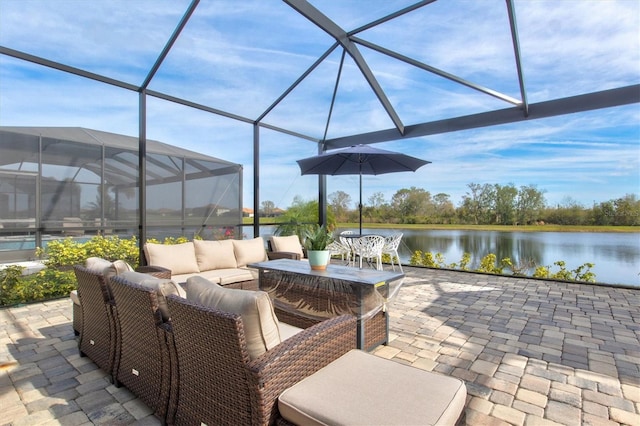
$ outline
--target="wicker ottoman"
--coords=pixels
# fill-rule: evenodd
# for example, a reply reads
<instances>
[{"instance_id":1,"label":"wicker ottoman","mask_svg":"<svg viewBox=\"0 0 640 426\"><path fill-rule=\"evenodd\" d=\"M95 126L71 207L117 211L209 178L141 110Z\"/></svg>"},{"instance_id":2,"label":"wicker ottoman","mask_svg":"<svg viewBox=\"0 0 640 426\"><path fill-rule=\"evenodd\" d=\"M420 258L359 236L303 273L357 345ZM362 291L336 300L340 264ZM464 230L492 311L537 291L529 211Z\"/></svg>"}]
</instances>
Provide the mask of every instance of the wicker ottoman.
<instances>
[{"instance_id":1,"label":"wicker ottoman","mask_svg":"<svg viewBox=\"0 0 640 426\"><path fill-rule=\"evenodd\" d=\"M453 425L462 417L466 400L466 388L464 382L459 379L425 371L378 357L359 350L352 350L317 372L284 391L279 397L278 407L285 424L308 425Z\"/></svg>"}]
</instances>

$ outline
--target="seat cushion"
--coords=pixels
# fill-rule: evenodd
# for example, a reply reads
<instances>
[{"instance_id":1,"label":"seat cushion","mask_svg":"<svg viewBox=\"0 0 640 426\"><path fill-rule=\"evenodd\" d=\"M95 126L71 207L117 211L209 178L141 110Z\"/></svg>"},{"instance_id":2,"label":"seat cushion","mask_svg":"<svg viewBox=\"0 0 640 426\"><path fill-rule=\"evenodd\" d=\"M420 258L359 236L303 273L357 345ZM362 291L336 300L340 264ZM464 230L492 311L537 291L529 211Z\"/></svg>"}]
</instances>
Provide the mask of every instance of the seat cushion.
<instances>
[{"instance_id":1,"label":"seat cushion","mask_svg":"<svg viewBox=\"0 0 640 426\"><path fill-rule=\"evenodd\" d=\"M118 275L128 281L149 289L155 290L158 300L158 308L162 317L163 321L167 322L170 318L170 314L167 306L166 299L167 295L176 295L185 298L187 293L182 288L169 279L163 279L157 278L151 275L132 271L127 271Z\"/></svg>"},{"instance_id":2,"label":"seat cushion","mask_svg":"<svg viewBox=\"0 0 640 426\"><path fill-rule=\"evenodd\" d=\"M206 271L215 269L232 268L236 268L237 264L234 251L233 240L208 241L200 240L194 240L193 242L195 250L196 258L198 265L199 271Z\"/></svg>"},{"instance_id":3,"label":"seat cushion","mask_svg":"<svg viewBox=\"0 0 640 426\"><path fill-rule=\"evenodd\" d=\"M301 244L298 235L292 235L290 236L270 236L271 246L272 250L276 252L287 252L299 254L302 259L304 256Z\"/></svg>"},{"instance_id":4,"label":"seat cushion","mask_svg":"<svg viewBox=\"0 0 640 426\"><path fill-rule=\"evenodd\" d=\"M145 243L144 250L148 264L154 266L160 266L171 270L172 275L195 273L199 272L198 264L196 259L195 250L193 242L189 242L178 244L163 244Z\"/></svg>"},{"instance_id":5,"label":"seat cushion","mask_svg":"<svg viewBox=\"0 0 640 426\"><path fill-rule=\"evenodd\" d=\"M284 391L279 397L278 408L283 418L295 424L316 425L454 425L461 414L466 401L466 388L463 382L459 379L425 371L382 358L357 350L352 350L312 375Z\"/></svg>"},{"instance_id":6,"label":"seat cushion","mask_svg":"<svg viewBox=\"0 0 640 426\"><path fill-rule=\"evenodd\" d=\"M255 359L281 342L277 319L270 299L266 292L225 288L198 276L187 279L186 289L187 299L191 301L220 311L234 313L240 315L242 319L248 353L251 359Z\"/></svg>"},{"instance_id":7,"label":"seat cushion","mask_svg":"<svg viewBox=\"0 0 640 426\"><path fill-rule=\"evenodd\" d=\"M258 237L248 240L232 240L233 242L235 255L238 267L244 267L251 263L261 262L267 260L267 256L264 241L262 237Z\"/></svg>"}]
</instances>

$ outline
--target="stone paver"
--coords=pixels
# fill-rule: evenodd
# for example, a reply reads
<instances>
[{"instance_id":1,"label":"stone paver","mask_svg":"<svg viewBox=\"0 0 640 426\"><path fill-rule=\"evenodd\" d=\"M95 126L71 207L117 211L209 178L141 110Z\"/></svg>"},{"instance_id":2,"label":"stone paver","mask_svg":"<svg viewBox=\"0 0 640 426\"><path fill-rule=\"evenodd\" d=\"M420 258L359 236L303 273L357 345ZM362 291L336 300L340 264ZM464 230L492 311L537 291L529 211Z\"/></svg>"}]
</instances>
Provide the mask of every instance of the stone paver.
<instances>
[{"instance_id":1,"label":"stone paver","mask_svg":"<svg viewBox=\"0 0 640 426\"><path fill-rule=\"evenodd\" d=\"M378 356L427 370L460 378L466 382L468 395L465 412L467 425L640 425L640 290L405 267L406 276L404 286L389 305L391 342L372 351ZM50 302L0 309L0 425L68 425L117 424L156 425L160 423L145 405L126 389L112 386L105 375L88 359L79 357L71 325L71 301L62 299Z\"/></svg>"}]
</instances>

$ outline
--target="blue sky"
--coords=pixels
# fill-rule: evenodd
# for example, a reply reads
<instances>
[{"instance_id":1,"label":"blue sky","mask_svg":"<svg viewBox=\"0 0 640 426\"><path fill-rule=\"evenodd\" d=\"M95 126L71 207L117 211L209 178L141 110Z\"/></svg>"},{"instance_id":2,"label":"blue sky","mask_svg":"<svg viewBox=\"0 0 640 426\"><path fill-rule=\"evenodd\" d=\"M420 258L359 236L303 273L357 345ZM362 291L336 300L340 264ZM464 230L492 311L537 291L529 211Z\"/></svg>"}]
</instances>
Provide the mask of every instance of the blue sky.
<instances>
[{"instance_id":1,"label":"blue sky","mask_svg":"<svg viewBox=\"0 0 640 426\"><path fill-rule=\"evenodd\" d=\"M375 192L382 192L388 201L398 189L416 186L435 194L446 193L457 206L470 183L537 185L551 205L567 202L568 197L586 206L632 193L640 196L640 104L623 107L379 144L379 148L402 151L433 162L416 172L364 177L364 202ZM334 40L279 1L202 1L178 41L152 81L150 89L255 119L333 44ZM0 0L0 45L22 51L137 85L141 84L188 5L186 0L81 1L77 0ZM515 0L528 101L532 103L640 83L640 2L633 0ZM472 82L518 99L520 95L504 0L442 0L358 35L362 39L389 48ZM0 55L0 126L77 126L136 136L138 132L138 94ZM362 53L405 125L506 108L512 105L361 47ZM252 208L253 136L250 125L149 97L148 104L148 137L244 165L244 204ZM296 195L308 200L316 197L316 176L301 176L295 160L316 154L314 143L270 130L261 130L260 198L285 209ZM324 132L341 53L338 48L265 118L264 122L320 138ZM347 56L327 134L329 138L394 127L354 63ZM312 1L313 5L348 31L414 3L409 1ZM357 176L328 177L328 191L345 190L357 202Z\"/></svg>"}]
</instances>

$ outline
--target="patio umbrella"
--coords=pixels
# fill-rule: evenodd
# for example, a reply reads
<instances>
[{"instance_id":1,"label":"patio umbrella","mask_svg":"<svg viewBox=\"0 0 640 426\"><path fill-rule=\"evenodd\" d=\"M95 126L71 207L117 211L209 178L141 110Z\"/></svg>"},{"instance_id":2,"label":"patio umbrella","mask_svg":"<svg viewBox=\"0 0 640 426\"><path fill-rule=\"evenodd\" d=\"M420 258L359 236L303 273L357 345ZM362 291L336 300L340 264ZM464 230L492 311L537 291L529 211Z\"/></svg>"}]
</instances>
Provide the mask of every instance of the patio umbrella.
<instances>
[{"instance_id":1,"label":"patio umbrella","mask_svg":"<svg viewBox=\"0 0 640 426\"><path fill-rule=\"evenodd\" d=\"M314 174L323 175L359 175L359 225L360 235L362 232L362 175L376 175L388 173L408 171L415 171L422 166L431 162L397 152L384 150L361 144L303 159L297 161L301 170L302 175Z\"/></svg>"}]
</instances>

